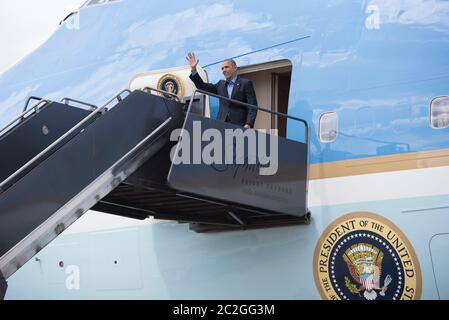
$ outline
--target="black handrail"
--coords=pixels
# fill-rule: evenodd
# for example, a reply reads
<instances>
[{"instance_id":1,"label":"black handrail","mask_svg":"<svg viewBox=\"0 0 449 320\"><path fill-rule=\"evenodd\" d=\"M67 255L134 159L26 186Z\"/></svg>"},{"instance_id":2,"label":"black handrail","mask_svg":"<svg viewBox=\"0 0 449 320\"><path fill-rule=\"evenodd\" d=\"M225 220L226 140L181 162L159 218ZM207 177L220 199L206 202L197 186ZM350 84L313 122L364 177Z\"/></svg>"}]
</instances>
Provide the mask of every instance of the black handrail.
<instances>
[{"instance_id":1,"label":"black handrail","mask_svg":"<svg viewBox=\"0 0 449 320\"><path fill-rule=\"evenodd\" d=\"M90 107L91 109L91 111L98 109L99 108L95 105L91 104L78 100L66 97L62 99L61 98L61 102L67 105L69 105L69 102L73 102Z\"/></svg>"},{"instance_id":2,"label":"black handrail","mask_svg":"<svg viewBox=\"0 0 449 320\"><path fill-rule=\"evenodd\" d=\"M36 105L29 109L22 112L23 113L2 128L0 130L0 136L2 136L4 132L12 126L18 121L20 121L24 120L26 115L30 113L31 111L38 112L45 106L51 103L53 101L38 98L40 100L39 101ZM26 106L28 105L29 101L36 99L37 99L36 97L33 97L29 98Z\"/></svg>"},{"instance_id":3,"label":"black handrail","mask_svg":"<svg viewBox=\"0 0 449 320\"><path fill-rule=\"evenodd\" d=\"M142 89L142 91L146 92L151 94L151 91L154 91L171 96L175 98L178 102L180 102L180 98L175 94L162 90L154 88L148 86Z\"/></svg>"},{"instance_id":4,"label":"black handrail","mask_svg":"<svg viewBox=\"0 0 449 320\"><path fill-rule=\"evenodd\" d=\"M28 108L29 103L33 100L40 101L38 102L45 100L42 98L34 96L30 96L27 100L27 101L22 112L25 112Z\"/></svg>"},{"instance_id":5,"label":"black handrail","mask_svg":"<svg viewBox=\"0 0 449 320\"><path fill-rule=\"evenodd\" d=\"M5 186L8 184L20 174L30 167L33 164L41 158L57 145L60 143L70 135L80 128L97 114L99 113L102 114L106 111L106 107L112 102L116 99L120 102L121 100L121 95L126 92L130 95L131 91L127 89L122 91L107 102L105 105L98 109L93 110L90 114L73 127L63 135L55 141L33 158L25 164L14 173L2 182L0 184L0 194L5 190Z\"/></svg>"},{"instance_id":6,"label":"black handrail","mask_svg":"<svg viewBox=\"0 0 449 320\"><path fill-rule=\"evenodd\" d=\"M202 90L196 89L193 94L189 104L188 113L190 113L196 93L201 93L210 96L236 104L244 106L250 108L265 112L279 116L297 121L303 123L305 127L305 139L307 144L309 144L309 126L306 120L289 115L283 113L260 107L243 102L215 94Z\"/></svg>"}]
</instances>

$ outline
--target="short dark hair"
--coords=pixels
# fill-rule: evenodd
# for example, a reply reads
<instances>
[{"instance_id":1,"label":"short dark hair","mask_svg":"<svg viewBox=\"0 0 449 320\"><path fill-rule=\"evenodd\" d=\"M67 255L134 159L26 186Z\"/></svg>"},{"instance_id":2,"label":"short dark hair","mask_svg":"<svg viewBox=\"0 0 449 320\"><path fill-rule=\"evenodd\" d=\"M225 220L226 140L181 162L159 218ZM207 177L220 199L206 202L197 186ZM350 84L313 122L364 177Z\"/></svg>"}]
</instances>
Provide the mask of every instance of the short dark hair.
<instances>
[{"instance_id":1,"label":"short dark hair","mask_svg":"<svg viewBox=\"0 0 449 320\"><path fill-rule=\"evenodd\" d=\"M237 62L236 64L235 60L231 59L226 59L222 61L225 62L229 62L233 64L233 65L237 67Z\"/></svg>"}]
</instances>

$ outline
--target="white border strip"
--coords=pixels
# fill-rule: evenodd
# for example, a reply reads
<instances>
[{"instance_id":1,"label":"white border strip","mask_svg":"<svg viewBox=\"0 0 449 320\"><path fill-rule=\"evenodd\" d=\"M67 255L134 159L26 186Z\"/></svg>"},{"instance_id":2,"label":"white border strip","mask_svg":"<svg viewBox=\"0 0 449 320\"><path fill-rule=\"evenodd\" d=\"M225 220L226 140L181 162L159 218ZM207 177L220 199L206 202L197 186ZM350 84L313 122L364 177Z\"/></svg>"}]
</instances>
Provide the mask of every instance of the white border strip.
<instances>
[{"instance_id":1,"label":"white border strip","mask_svg":"<svg viewBox=\"0 0 449 320\"><path fill-rule=\"evenodd\" d=\"M433 196L449 194L449 167L438 167L432 168L418 169L353 176L316 180L309 181L309 191L308 195L309 207L327 206L365 202L381 201L408 198ZM141 226L167 222L160 220L148 219L143 221L96 212L91 211L68 229L64 234L72 234Z\"/></svg>"},{"instance_id":2,"label":"white border strip","mask_svg":"<svg viewBox=\"0 0 449 320\"><path fill-rule=\"evenodd\" d=\"M352 176L309 181L309 207L322 206L327 206L353 203L379 201L408 198L433 196L449 194L449 167L437 167L433 168L407 170Z\"/></svg>"}]
</instances>

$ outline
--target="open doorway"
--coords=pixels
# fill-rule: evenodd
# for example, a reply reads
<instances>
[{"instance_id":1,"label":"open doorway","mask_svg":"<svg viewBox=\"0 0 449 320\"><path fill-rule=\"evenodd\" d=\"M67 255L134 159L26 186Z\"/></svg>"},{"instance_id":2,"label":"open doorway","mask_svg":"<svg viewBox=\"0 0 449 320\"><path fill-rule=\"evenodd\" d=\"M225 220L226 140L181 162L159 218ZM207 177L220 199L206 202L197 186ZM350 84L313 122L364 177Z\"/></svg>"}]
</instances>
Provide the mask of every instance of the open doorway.
<instances>
[{"instance_id":1,"label":"open doorway","mask_svg":"<svg viewBox=\"0 0 449 320\"><path fill-rule=\"evenodd\" d=\"M253 82L258 101L259 107L270 109L274 111L287 114L291 81L292 69L292 63L288 60L277 61L260 64L241 67L238 72L240 76ZM281 117L264 112L259 112L255 124L255 129L278 129L279 136L285 137L287 129L287 118Z\"/></svg>"}]
</instances>

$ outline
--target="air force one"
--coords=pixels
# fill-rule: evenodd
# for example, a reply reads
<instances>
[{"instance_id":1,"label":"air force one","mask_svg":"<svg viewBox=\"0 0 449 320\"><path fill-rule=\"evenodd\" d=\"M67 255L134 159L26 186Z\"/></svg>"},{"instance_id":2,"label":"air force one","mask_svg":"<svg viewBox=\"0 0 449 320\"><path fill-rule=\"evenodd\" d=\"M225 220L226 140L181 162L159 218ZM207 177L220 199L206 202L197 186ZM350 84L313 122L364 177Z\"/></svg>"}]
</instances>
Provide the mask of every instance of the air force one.
<instances>
[{"instance_id":1,"label":"air force one","mask_svg":"<svg viewBox=\"0 0 449 320\"><path fill-rule=\"evenodd\" d=\"M449 299L449 116L449 1L429 0L392 1L388 0L249 1L89 1L62 21L57 31L40 47L0 76L0 296L5 299L282 299L382 300ZM199 75L213 84L222 78L219 64L226 58L236 59L241 77L252 80L260 105L255 128L246 131L278 140L277 172L262 176L263 163L249 164L246 157L242 164L173 163L169 156L179 157L172 132L181 131L180 141L185 140L200 122L202 131L213 128L220 132L237 126L215 120L219 99L228 99L195 88L184 56L193 51L200 60Z\"/></svg>"}]
</instances>

